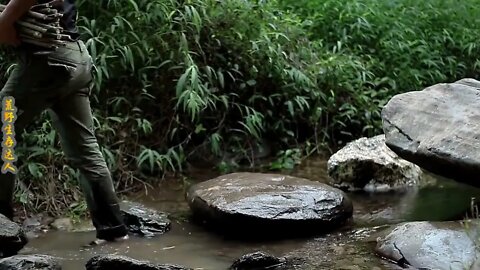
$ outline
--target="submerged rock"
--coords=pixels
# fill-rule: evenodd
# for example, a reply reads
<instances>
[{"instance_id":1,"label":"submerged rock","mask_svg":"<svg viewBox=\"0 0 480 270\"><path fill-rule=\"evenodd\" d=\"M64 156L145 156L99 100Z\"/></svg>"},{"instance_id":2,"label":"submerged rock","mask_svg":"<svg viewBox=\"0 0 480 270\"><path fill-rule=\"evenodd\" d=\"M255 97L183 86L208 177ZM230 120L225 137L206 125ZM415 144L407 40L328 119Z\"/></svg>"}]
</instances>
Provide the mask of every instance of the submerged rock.
<instances>
[{"instance_id":1,"label":"submerged rock","mask_svg":"<svg viewBox=\"0 0 480 270\"><path fill-rule=\"evenodd\" d=\"M0 258L15 255L26 245L28 241L26 237L25 233L21 227L4 216L0 214Z\"/></svg>"},{"instance_id":2,"label":"submerged rock","mask_svg":"<svg viewBox=\"0 0 480 270\"><path fill-rule=\"evenodd\" d=\"M29 239L37 238L39 234L39 232L49 227L41 223L41 219L39 215L34 215L36 216L27 217L23 220L22 225L22 229L24 230L26 238Z\"/></svg>"},{"instance_id":3,"label":"submerged rock","mask_svg":"<svg viewBox=\"0 0 480 270\"><path fill-rule=\"evenodd\" d=\"M450 84L443 83L431 86L421 91L414 91L396 95L387 103L382 112L383 126L386 137L386 144L400 156L436 174L475 186L480 187L480 182L478 178L480 171L480 82L472 79L464 79Z\"/></svg>"},{"instance_id":4,"label":"submerged rock","mask_svg":"<svg viewBox=\"0 0 480 270\"><path fill-rule=\"evenodd\" d=\"M413 267L417 269L451 270L480 269L479 253L476 247L478 236L479 221L467 222L466 226L460 222L413 222L401 224L382 233L384 236L378 238L377 243L376 252L380 255L396 262L403 267Z\"/></svg>"},{"instance_id":5,"label":"submerged rock","mask_svg":"<svg viewBox=\"0 0 480 270\"><path fill-rule=\"evenodd\" d=\"M40 231L42 227L42 223L40 221L40 217L36 216L32 216L34 217L27 217L23 222L23 229L28 232L32 231L37 232L35 231Z\"/></svg>"},{"instance_id":6,"label":"submerged rock","mask_svg":"<svg viewBox=\"0 0 480 270\"><path fill-rule=\"evenodd\" d=\"M121 206L121 210L124 217L124 220L128 228L131 233L137 234L149 237L159 234L163 234L169 231L171 227L171 222L166 214L156 210L148 208L138 203L124 201Z\"/></svg>"},{"instance_id":7,"label":"submerged rock","mask_svg":"<svg viewBox=\"0 0 480 270\"><path fill-rule=\"evenodd\" d=\"M165 264L154 264L150 262L137 260L125 256L113 255L97 255L89 260L86 265L86 270L150 270L192 270L192 269L177 265Z\"/></svg>"},{"instance_id":8,"label":"submerged rock","mask_svg":"<svg viewBox=\"0 0 480 270\"><path fill-rule=\"evenodd\" d=\"M394 152L385 145L385 135L380 135L370 138L363 138L350 142L343 148L330 157L327 164L328 174L332 180L332 184L339 188L351 190L382 191L397 190L417 186L420 182L423 176L421 168L416 165L401 158Z\"/></svg>"},{"instance_id":9,"label":"submerged rock","mask_svg":"<svg viewBox=\"0 0 480 270\"><path fill-rule=\"evenodd\" d=\"M51 256L43 255L18 255L0 260L0 270L61 270L62 268L57 258Z\"/></svg>"},{"instance_id":10,"label":"submerged rock","mask_svg":"<svg viewBox=\"0 0 480 270\"><path fill-rule=\"evenodd\" d=\"M73 224L71 219L69 218L58 218L60 219L56 219L53 223L52 221L51 227L57 230L66 231L71 231L73 228Z\"/></svg>"},{"instance_id":11,"label":"submerged rock","mask_svg":"<svg viewBox=\"0 0 480 270\"><path fill-rule=\"evenodd\" d=\"M352 216L353 207L351 202L342 191L322 183L292 176L273 174L249 173L233 173L215 178L192 186L187 193L187 199L190 207L195 217L224 232L232 232L238 236L269 236L273 235L278 238L292 234L299 234L315 232L322 232L340 226Z\"/></svg>"},{"instance_id":12,"label":"submerged rock","mask_svg":"<svg viewBox=\"0 0 480 270\"><path fill-rule=\"evenodd\" d=\"M257 251L257 252L246 254L241 257L235 261L229 269L232 270L261 270L265 269L278 270L283 270L302 269L297 267L299 267L303 264L303 260L298 258L277 257L267 253L261 251Z\"/></svg>"}]
</instances>

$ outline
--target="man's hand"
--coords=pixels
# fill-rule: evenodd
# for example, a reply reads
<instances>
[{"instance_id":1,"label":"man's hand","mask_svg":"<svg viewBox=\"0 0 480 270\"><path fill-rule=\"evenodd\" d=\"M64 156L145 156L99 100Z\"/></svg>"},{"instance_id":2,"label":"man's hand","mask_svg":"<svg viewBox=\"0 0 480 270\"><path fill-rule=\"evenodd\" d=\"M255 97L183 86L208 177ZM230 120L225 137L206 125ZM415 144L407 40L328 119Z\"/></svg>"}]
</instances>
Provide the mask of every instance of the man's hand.
<instances>
[{"instance_id":1,"label":"man's hand","mask_svg":"<svg viewBox=\"0 0 480 270\"><path fill-rule=\"evenodd\" d=\"M0 15L0 45L4 45L17 46L21 43L18 37L17 32L13 24L9 23L4 20L3 21Z\"/></svg>"},{"instance_id":2,"label":"man's hand","mask_svg":"<svg viewBox=\"0 0 480 270\"><path fill-rule=\"evenodd\" d=\"M14 26L16 21L20 19L32 6L37 3L37 0L10 0L6 7L0 15L0 45L19 45L20 41L16 30Z\"/></svg>"}]
</instances>

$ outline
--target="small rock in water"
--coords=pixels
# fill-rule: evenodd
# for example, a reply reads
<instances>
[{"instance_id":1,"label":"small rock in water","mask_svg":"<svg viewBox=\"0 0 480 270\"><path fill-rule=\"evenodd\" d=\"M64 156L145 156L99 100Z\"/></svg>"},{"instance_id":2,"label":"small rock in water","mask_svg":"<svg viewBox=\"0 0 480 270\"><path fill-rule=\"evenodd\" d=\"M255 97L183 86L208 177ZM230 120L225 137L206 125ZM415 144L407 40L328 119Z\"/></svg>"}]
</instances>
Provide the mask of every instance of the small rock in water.
<instances>
[{"instance_id":1,"label":"small rock in water","mask_svg":"<svg viewBox=\"0 0 480 270\"><path fill-rule=\"evenodd\" d=\"M26 245L28 241L26 237L25 233L21 227L4 216L0 214L0 258L16 255L18 252L20 250Z\"/></svg>"},{"instance_id":2,"label":"small rock in water","mask_svg":"<svg viewBox=\"0 0 480 270\"><path fill-rule=\"evenodd\" d=\"M69 218L58 218L60 219L56 219L50 226L55 229L57 230L66 231L71 231L73 228L72 220Z\"/></svg>"},{"instance_id":3,"label":"small rock in water","mask_svg":"<svg viewBox=\"0 0 480 270\"><path fill-rule=\"evenodd\" d=\"M121 206L121 210L124 217L124 220L128 228L131 233L137 234L148 237L151 237L158 234L163 234L169 231L171 227L171 222L169 219L167 214L153 209L148 208L138 203L124 201Z\"/></svg>"},{"instance_id":4,"label":"small rock in water","mask_svg":"<svg viewBox=\"0 0 480 270\"><path fill-rule=\"evenodd\" d=\"M256 252L244 255L234 262L230 268L232 270L248 270L259 269L257 270L264 269L275 269L287 263L285 258L279 258L269 254L260 251Z\"/></svg>"},{"instance_id":5,"label":"small rock in water","mask_svg":"<svg viewBox=\"0 0 480 270\"><path fill-rule=\"evenodd\" d=\"M465 78L453 83L444 83L436 84L419 91L413 91L399 94L390 99L383 109L382 114L383 129L386 136L386 144L400 156L438 175L478 187L480 187L479 175L480 167L480 81Z\"/></svg>"},{"instance_id":6,"label":"small rock in water","mask_svg":"<svg viewBox=\"0 0 480 270\"><path fill-rule=\"evenodd\" d=\"M30 239L37 238L38 236L38 231L39 233L42 229L42 225L40 221L40 217L38 216L33 216L31 217L27 217L23 222L23 228L27 238Z\"/></svg>"},{"instance_id":7,"label":"small rock in water","mask_svg":"<svg viewBox=\"0 0 480 270\"><path fill-rule=\"evenodd\" d=\"M24 220L23 225L24 229L28 231L38 231L42 224L40 222L39 218L35 216L33 217L29 217Z\"/></svg>"},{"instance_id":8,"label":"small rock in water","mask_svg":"<svg viewBox=\"0 0 480 270\"><path fill-rule=\"evenodd\" d=\"M89 260L86 265L86 270L192 270L191 268L187 268L179 265L165 264L154 264L150 262L137 260L129 257L116 255L97 255Z\"/></svg>"},{"instance_id":9,"label":"small rock in water","mask_svg":"<svg viewBox=\"0 0 480 270\"><path fill-rule=\"evenodd\" d=\"M460 222L411 222L398 225L383 232L381 237L377 238L377 243L376 252L383 257L398 263L401 267L411 267L418 269L453 270L476 269L480 269L479 253L476 246L478 241L480 223L478 219L474 221L469 221L464 224Z\"/></svg>"},{"instance_id":10,"label":"small rock in water","mask_svg":"<svg viewBox=\"0 0 480 270\"><path fill-rule=\"evenodd\" d=\"M349 143L343 148L330 157L327 164L328 172L334 186L352 191L355 190L376 191L378 192L402 189L417 186L422 179L423 173L420 167L399 157L396 153L389 149L385 143L385 135L380 135L370 138L361 138Z\"/></svg>"},{"instance_id":11,"label":"small rock in water","mask_svg":"<svg viewBox=\"0 0 480 270\"><path fill-rule=\"evenodd\" d=\"M0 260L0 270L61 270L62 268L57 258L51 256L45 255L18 255Z\"/></svg>"},{"instance_id":12,"label":"small rock in water","mask_svg":"<svg viewBox=\"0 0 480 270\"><path fill-rule=\"evenodd\" d=\"M270 237L281 238L293 235L312 233L323 233L329 230L337 228L342 225L352 216L353 206L348 197L340 190L319 182L286 175L253 173L233 173L215 178L192 186L187 193L187 200L192 211L197 220L205 221L220 231L225 232L236 237Z\"/></svg>"}]
</instances>

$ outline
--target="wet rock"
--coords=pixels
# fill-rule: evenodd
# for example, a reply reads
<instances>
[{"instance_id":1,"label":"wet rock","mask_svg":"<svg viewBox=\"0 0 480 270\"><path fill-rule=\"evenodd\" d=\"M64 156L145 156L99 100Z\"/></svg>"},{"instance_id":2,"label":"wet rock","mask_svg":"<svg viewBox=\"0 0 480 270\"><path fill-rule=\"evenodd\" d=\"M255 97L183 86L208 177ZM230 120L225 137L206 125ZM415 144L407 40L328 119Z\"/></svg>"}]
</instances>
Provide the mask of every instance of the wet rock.
<instances>
[{"instance_id":1,"label":"wet rock","mask_svg":"<svg viewBox=\"0 0 480 270\"><path fill-rule=\"evenodd\" d=\"M480 169L480 82L472 79L464 79L453 83L433 85L421 91L414 91L396 95L387 103L382 112L383 127L386 137L386 144L401 157L414 163L436 174L475 186L480 187L479 177Z\"/></svg>"},{"instance_id":2,"label":"wet rock","mask_svg":"<svg viewBox=\"0 0 480 270\"><path fill-rule=\"evenodd\" d=\"M22 227L25 233L27 239L31 239L36 238L38 237L38 233L42 230L42 225L40 221L40 217L38 216L31 216L33 217L28 217L24 219L22 223Z\"/></svg>"},{"instance_id":3,"label":"wet rock","mask_svg":"<svg viewBox=\"0 0 480 270\"><path fill-rule=\"evenodd\" d=\"M61 270L62 268L57 258L51 256L43 255L18 255L0 260L0 270Z\"/></svg>"},{"instance_id":4,"label":"wet rock","mask_svg":"<svg viewBox=\"0 0 480 270\"><path fill-rule=\"evenodd\" d=\"M119 270L192 270L192 269L177 265L165 264L155 264L145 261L136 260L125 256L113 255L97 255L89 260L86 265L86 270L112 270L110 269Z\"/></svg>"},{"instance_id":5,"label":"wet rock","mask_svg":"<svg viewBox=\"0 0 480 270\"><path fill-rule=\"evenodd\" d=\"M477 259L479 254L476 247L478 236L478 227L480 223L478 220L463 224L460 222L413 222L401 224L383 232L383 236L379 237L377 240L376 252L380 255L396 262L403 267L413 267L416 269L425 269L448 270L480 269L480 261Z\"/></svg>"},{"instance_id":6,"label":"wet rock","mask_svg":"<svg viewBox=\"0 0 480 270\"><path fill-rule=\"evenodd\" d=\"M202 221L218 231L226 233L232 232L237 236L272 236L279 238L293 234L301 234L315 232L323 232L340 226L352 216L353 207L351 202L342 191L322 183L291 176L275 174L247 173L233 173L215 178L192 186L187 193L187 200L194 216L197 221Z\"/></svg>"},{"instance_id":7,"label":"wet rock","mask_svg":"<svg viewBox=\"0 0 480 270\"><path fill-rule=\"evenodd\" d=\"M260 251L244 255L235 261L230 268L230 270L255 270L270 269L275 270L288 269L292 269L296 268L292 265L295 259L290 260L285 257L276 257L267 253Z\"/></svg>"},{"instance_id":8,"label":"wet rock","mask_svg":"<svg viewBox=\"0 0 480 270\"><path fill-rule=\"evenodd\" d=\"M394 152L385 145L385 137L383 134L369 138L361 138L349 143L343 148L330 157L327 164L327 169L333 185L338 188L350 190L381 191L397 190L416 186L421 182L423 175L421 168L416 165L401 158Z\"/></svg>"},{"instance_id":9,"label":"wet rock","mask_svg":"<svg viewBox=\"0 0 480 270\"><path fill-rule=\"evenodd\" d=\"M244 255L234 262L230 269L234 270L257 269L272 268L283 264L287 261L285 258L279 258L269 254L260 251Z\"/></svg>"},{"instance_id":10,"label":"wet rock","mask_svg":"<svg viewBox=\"0 0 480 270\"><path fill-rule=\"evenodd\" d=\"M29 217L24 220L23 223L23 228L27 231L39 231L42 225L40 221L39 217L35 216L31 217Z\"/></svg>"},{"instance_id":11,"label":"wet rock","mask_svg":"<svg viewBox=\"0 0 480 270\"><path fill-rule=\"evenodd\" d=\"M91 232L96 230L94 226L90 220L84 220L74 224L76 225L72 228L71 232Z\"/></svg>"},{"instance_id":12,"label":"wet rock","mask_svg":"<svg viewBox=\"0 0 480 270\"><path fill-rule=\"evenodd\" d=\"M155 236L153 235L163 234L169 231L171 227L171 222L168 218L168 215L159 211L152 209L146 207L138 203L124 201L121 206L121 210L124 217L124 220L128 228L131 233L138 234L143 236L150 237Z\"/></svg>"},{"instance_id":13,"label":"wet rock","mask_svg":"<svg viewBox=\"0 0 480 270\"><path fill-rule=\"evenodd\" d=\"M73 228L72 220L69 218L58 218L60 219L56 219L50 226L55 229L57 230L66 231L71 231Z\"/></svg>"},{"instance_id":14,"label":"wet rock","mask_svg":"<svg viewBox=\"0 0 480 270\"><path fill-rule=\"evenodd\" d=\"M4 216L0 214L0 258L15 255L26 245L28 241L26 237L25 233L21 227Z\"/></svg>"}]
</instances>

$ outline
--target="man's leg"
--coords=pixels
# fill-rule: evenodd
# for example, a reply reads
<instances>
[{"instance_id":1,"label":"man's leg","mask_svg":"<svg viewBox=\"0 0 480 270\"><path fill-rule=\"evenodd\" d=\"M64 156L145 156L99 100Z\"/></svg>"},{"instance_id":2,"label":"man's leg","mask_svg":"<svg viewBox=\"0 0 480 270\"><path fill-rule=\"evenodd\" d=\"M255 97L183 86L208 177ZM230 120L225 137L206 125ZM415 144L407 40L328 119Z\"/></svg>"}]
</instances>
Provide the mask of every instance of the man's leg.
<instances>
[{"instance_id":1,"label":"man's leg","mask_svg":"<svg viewBox=\"0 0 480 270\"><path fill-rule=\"evenodd\" d=\"M72 167L79 169L81 175L80 184L87 202L93 223L97 230L97 239L112 240L127 235L127 229L123 222L123 217L121 213L117 196L116 196L110 173L103 156L99 148L94 132L94 128L89 99L90 90L86 87L70 94L52 106L49 111L55 127L59 131L62 147Z\"/></svg>"},{"instance_id":2,"label":"man's leg","mask_svg":"<svg viewBox=\"0 0 480 270\"><path fill-rule=\"evenodd\" d=\"M51 69L42 62L28 58L24 54L19 57L20 61L14 69L8 80L0 92L0 103L4 97L10 96L14 98L14 104L17 110L17 118L14 123L15 137L17 145L21 142L21 134L29 123L44 110L52 104L53 99L51 95L52 91L52 87L56 87L57 83L45 83L53 80L52 74L56 74L58 83L62 83L62 75L63 73L57 69ZM15 183L16 176L10 173L4 174L0 174L0 213L13 220L13 210L12 206Z\"/></svg>"}]
</instances>

